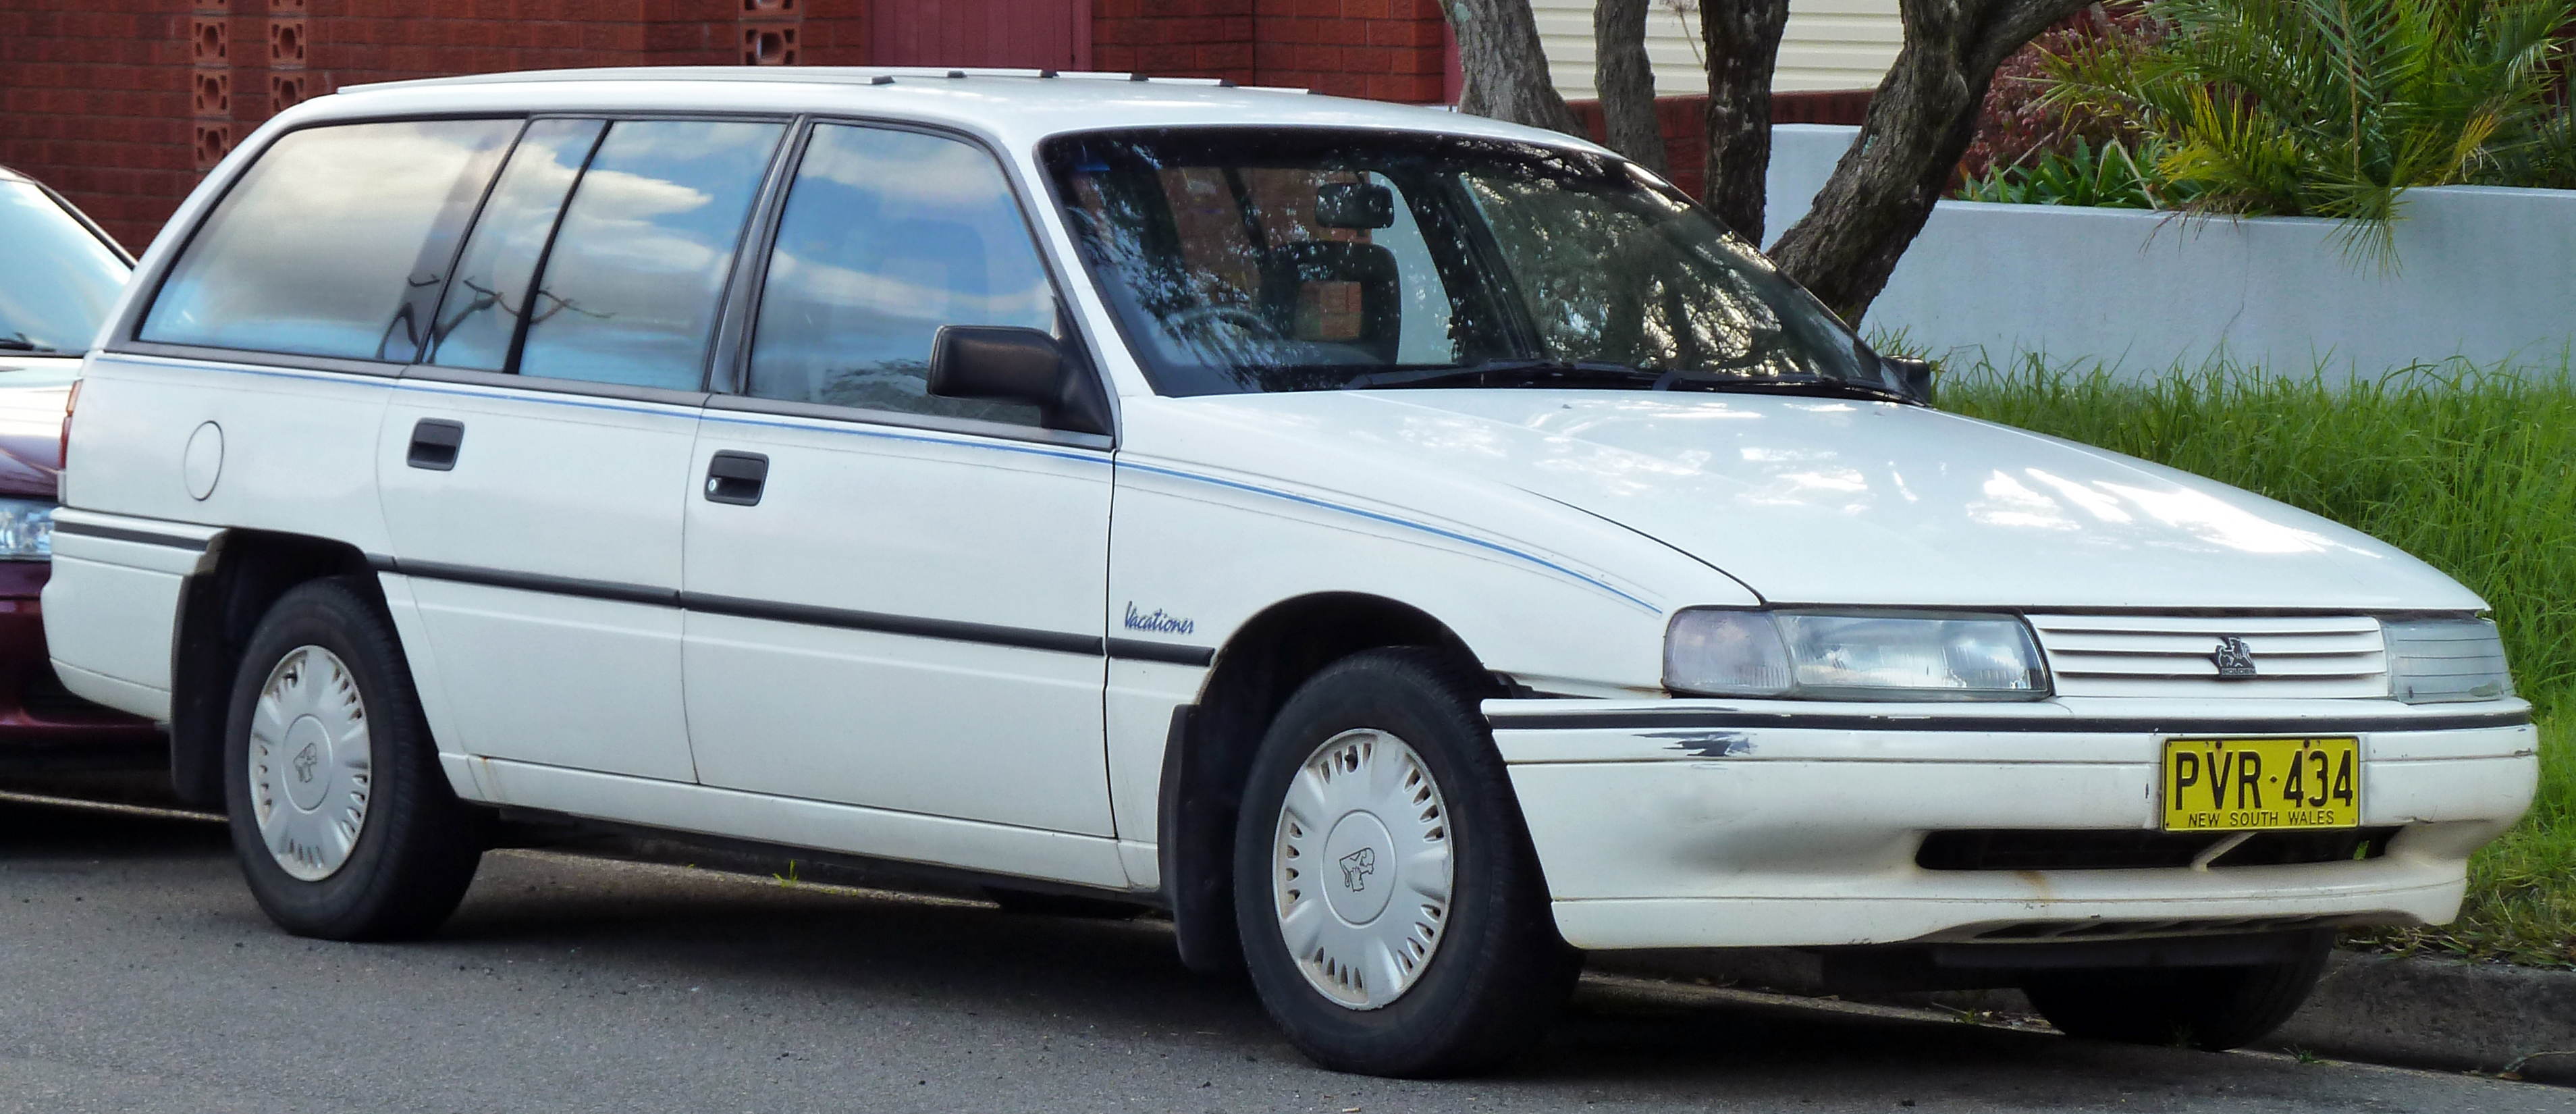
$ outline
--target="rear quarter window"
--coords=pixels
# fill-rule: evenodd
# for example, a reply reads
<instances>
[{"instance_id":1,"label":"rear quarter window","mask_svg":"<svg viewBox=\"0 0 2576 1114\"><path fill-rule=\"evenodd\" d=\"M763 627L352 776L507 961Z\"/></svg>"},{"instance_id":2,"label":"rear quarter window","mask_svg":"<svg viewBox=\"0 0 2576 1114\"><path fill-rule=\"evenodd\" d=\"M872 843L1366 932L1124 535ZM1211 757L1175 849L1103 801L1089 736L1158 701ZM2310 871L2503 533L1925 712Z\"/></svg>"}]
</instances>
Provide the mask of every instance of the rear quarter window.
<instances>
[{"instance_id":1,"label":"rear quarter window","mask_svg":"<svg viewBox=\"0 0 2576 1114\"><path fill-rule=\"evenodd\" d=\"M418 292L443 287L456 239L520 125L518 120L437 120L349 124L304 129L280 137L238 181L199 228L164 282L137 335L142 341L295 354L409 362L427 328Z\"/></svg>"}]
</instances>

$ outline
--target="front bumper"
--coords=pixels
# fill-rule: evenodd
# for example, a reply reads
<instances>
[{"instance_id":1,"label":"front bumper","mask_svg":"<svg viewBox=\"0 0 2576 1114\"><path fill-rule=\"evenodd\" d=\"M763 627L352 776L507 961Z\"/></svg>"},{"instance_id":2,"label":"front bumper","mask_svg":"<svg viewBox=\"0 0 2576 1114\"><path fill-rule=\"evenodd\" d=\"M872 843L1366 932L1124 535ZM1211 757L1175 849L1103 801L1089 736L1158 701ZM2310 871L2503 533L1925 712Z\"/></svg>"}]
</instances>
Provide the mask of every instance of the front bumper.
<instances>
[{"instance_id":1,"label":"front bumper","mask_svg":"<svg viewBox=\"0 0 2576 1114\"><path fill-rule=\"evenodd\" d=\"M2537 734L2522 703L2414 707L2387 701L2230 701L2226 705L2138 700L2053 701L2018 705L1785 705L1779 701L1489 701L1485 707L1551 890L1558 927L1568 942L1588 950L2110 939L2360 924L2438 924L2457 915L2469 854L2511 826L2529 805L2537 782ZM1915 861L1927 833L1942 831L2151 831L2157 827L2160 741L2174 736L2359 735L2363 762L2362 827L2394 830L2379 857L2285 865L2042 870L1926 869Z\"/></svg>"},{"instance_id":2,"label":"front bumper","mask_svg":"<svg viewBox=\"0 0 2576 1114\"><path fill-rule=\"evenodd\" d=\"M126 769L165 766L169 758L164 734L152 721L97 705L65 690L50 662L39 596L51 568L44 562L0 562L0 771Z\"/></svg>"}]
</instances>

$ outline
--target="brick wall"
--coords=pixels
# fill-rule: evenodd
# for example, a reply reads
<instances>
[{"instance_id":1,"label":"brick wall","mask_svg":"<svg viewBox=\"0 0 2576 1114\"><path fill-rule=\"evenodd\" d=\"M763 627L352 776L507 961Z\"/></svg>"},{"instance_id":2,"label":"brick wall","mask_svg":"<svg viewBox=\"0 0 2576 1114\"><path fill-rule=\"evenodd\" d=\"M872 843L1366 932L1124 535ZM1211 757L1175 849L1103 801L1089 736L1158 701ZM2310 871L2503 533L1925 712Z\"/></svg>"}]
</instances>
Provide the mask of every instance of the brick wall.
<instances>
[{"instance_id":1,"label":"brick wall","mask_svg":"<svg viewBox=\"0 0 2576 1114\"><path fill-rule=\"evenodd\" d=\"M1446 72L1445 18L1437 0L1257 0L1255 73L1259 84L1310 88L1320 93L1408 103L1441 103Z\"/></svg>"},{"instance_id":2,"label":"brick wall","mask_svg":"<svg viewBox=\"0 0 2576 1114\"><path fill-rule=\"evenodd\" d=\"M195 180L192 121L196 115L190 56L191 0L83 0L76 10L0 9L0 162L29 173L66 192L120 239L139 248Z\"/></svg>"},{"instance_id":3,"label":"brick wall","mask_svg":"<svg viewBox=\"0 0 2576 1114\"><path fill-rule=\"evenodd\" d=\"M1253 84L1255 67L1255 0L1093 0L1092 63L1097 70L1112 72L1141 72L1159 76L1220 78Z\"/></svg>"},{"instance_id":4,"label":"brick wall","mask_svg":"<svg viewBox=\"0 0 2576 1114\"><path fill-rule=\"evenodd\" d=\"M0 160L61 190L130 248L140 251L206 170L276 111L346 85L452 74L587 66L862 64L868 59L866 0L31 0L0 14Z\"/></svg>"},{"instance_id":5,"label":"brick wall","mask_svg":"<svg viewBox=\"0 0 2576 1114\"><path fill-rule=\"evenodd\" d=\"M1141 72L1159 76L1223 78L1246 84L1310 88L1328 94L1413 103L1442 103L1446 73L1445 20L1437 0L1096 0L1093 19L1093 65L1099 70Z\"/></svg>"}]
</instances>

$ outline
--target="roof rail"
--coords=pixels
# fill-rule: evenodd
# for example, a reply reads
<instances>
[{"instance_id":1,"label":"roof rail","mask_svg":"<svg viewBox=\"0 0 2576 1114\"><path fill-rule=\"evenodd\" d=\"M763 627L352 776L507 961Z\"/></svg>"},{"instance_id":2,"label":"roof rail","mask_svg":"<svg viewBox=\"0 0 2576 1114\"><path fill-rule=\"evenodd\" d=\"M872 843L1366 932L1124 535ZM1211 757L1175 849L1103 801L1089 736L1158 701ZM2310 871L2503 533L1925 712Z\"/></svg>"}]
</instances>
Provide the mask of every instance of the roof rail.
<instances>
[{"instance_id":1,"label":"roof rail","mask_svg":"<svg viewBox=\"0 0 2576 1114\"><path fill-rule=\"evenodd\" d=\"M685 67L619 67L525 71L426 78L342 86L344 92L433 84L443 85L599 81L809 81L879 86L910 82L967 79L1085 80L1151 83L1164 85L1246 89L1250 91L1311 94L1315 91L1299 87L1242 86L1227 78L1158 76L1134 72L1084 71L987 67L802 67L689 66Z\"/></svg>"}]
</instances>

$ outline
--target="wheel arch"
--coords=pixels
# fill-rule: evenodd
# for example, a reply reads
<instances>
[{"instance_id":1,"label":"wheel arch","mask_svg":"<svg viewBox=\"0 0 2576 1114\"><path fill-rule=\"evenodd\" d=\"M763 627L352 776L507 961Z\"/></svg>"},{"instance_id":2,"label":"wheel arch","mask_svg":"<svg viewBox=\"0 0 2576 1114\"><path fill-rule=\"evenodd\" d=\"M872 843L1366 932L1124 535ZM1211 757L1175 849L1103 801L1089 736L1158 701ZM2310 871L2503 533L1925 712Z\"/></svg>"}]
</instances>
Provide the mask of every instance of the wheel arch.
<instances>
[{"instance_id":1,"label":"wheel arch","mask_svg":"<svg viewBox=\"0 0 2576 1114\"><path fill-rule=\"evenodd\" d=\"M172 789L183 800L202 807L220 807L224 796L221 756L228 699L244 650L258 624L277 599L296 586L317 579L368 574L372 569L366 555L354 545L315 536L234 528L217 536L210 545L211 570L191 575L182 590L173 644L170 738ZM381 602L381 591L368 575L365 588Z\"/></svg>"},{"instance_id":2,"label":"wheel arch","mask_svg":"<svg viewBox=\"0 0 2576 1114\"><path fill-rule=\"evenodd\" d=\"M1162 883L1185 965L1212 973L1241 967L1232 900L1232 838L1246 776L1269 722L1300 685L1333 662L1357 652L1391 646L1427 646L1481 676L1489 676L1473 649L1447 624L1421 609L1387 597L1351 592L1328 592L1296 597L1270 605L1237 628L1217 651L1196 703L1175 709L1164 755L1157 834ZM1490 695L1502 695L1507 684L1496 678Z\"/></svg>"}]
</instances>

